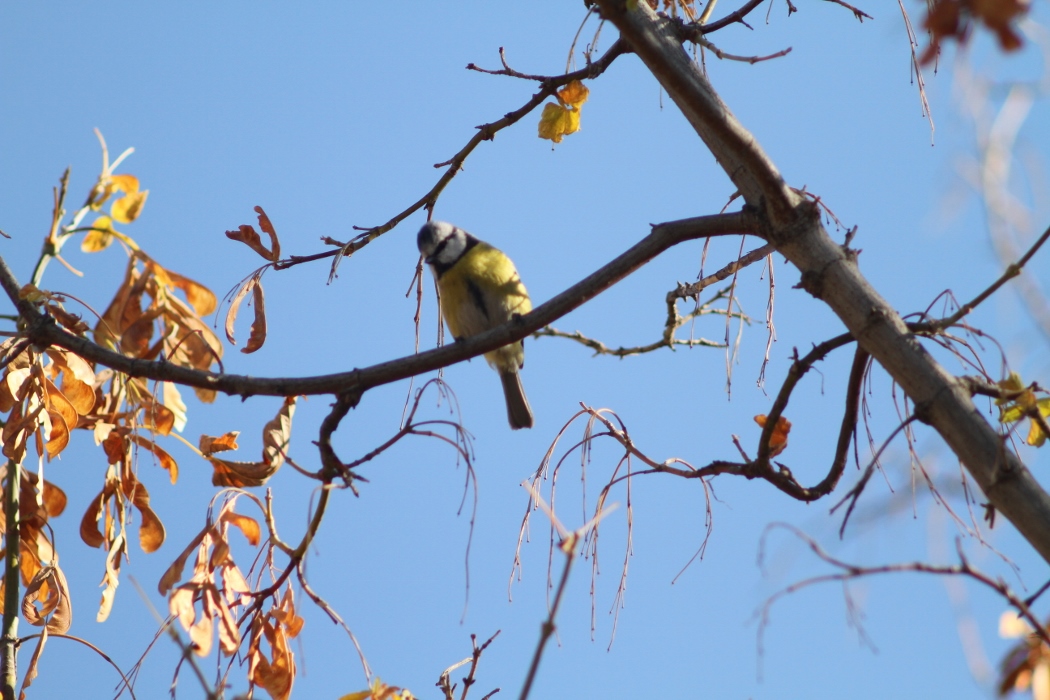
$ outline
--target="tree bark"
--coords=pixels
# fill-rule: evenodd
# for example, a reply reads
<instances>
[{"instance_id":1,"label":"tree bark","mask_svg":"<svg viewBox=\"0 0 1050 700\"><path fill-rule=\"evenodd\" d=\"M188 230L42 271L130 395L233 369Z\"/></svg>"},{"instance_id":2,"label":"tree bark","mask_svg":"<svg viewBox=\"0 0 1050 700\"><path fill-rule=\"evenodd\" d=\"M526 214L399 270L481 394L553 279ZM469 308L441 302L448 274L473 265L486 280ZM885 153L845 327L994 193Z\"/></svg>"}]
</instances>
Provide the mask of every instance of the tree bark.
<instances>
[{"instance_id":1,"label":"tree bark","mask_svg":"<svg viewBox=\"0 0 1050 700\"><path fill-rule=\"evenodd\" d=\"M834 242L822 225L815 205L806 201L786 184L773 164L750 133L738 121L682 46L673 21L652 11L645 1L598 0L602 16L613 24L675 102L749 205L764 223L766 239L802 273L801 286L832 309L863 348L874 357L914 402L916 417L935 428L982 489L991 504L1008 519L1043 557L1050 563L1050 498L988 420L979 412L961 381L941 367L907 328L899 315L860 274L853 251Z\"/></svg>"}]
</instances>

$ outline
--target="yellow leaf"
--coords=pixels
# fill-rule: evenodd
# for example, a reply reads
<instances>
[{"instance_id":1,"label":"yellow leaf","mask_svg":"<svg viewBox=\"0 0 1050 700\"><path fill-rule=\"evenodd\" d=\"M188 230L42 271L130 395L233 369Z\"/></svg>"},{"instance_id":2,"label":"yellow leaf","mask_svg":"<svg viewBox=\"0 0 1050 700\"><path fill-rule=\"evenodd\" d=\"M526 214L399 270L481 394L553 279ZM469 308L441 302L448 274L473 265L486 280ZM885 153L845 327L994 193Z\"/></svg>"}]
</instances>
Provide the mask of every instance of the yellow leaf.
<instances>
[{"instance_id":1,"label":"yellow leaf","mask_svg":"<svg viewBox=\"0 0 1050 700\"><path fill-rule=\"evenodd\" d=\"M110 177L110 181L112 188L126 193L134 193L139 191L139 182L136 176L128 174L115 174Z\"/></svg>"},{"instance_id":2,"label":"yellow leaf","mask_svg":"<svg viewBox=\"0 0 1050 700\"><path fill-rule=\"evenodd\" d=\"M149 194L149 190L143 190L130 193L114 201L111 206L111 212L112 218L119 222L127 224L133 222L139 216Z\"/></svg>"},{"instance_id":3,"label":"yellow leaf","mask_svg":"<svg viewBox=\"0 0 1050 700\"><path fill-rule=\"evenodd\" d=\"M105 249L112 243L114 230L112 219L108 216L98 216L91 226L92 230L88 232L81 244L81 250L86 253L91 253L98 252Z\"/></svg>"},{"instance_id":4,"label":"yellow leaf","mask_svg":"<svg viewBox=\"0 0 1050 700\"><path fill-rule=\"evenodd\" d=\"M1037 447L1041 447L1045 442L1048 436L1043 430L1039 421L1032 419L1030 423L1030 429L1026 440L1029 445ZM1036 405L1040 414L1045 417L1050 415L1050 398L1039 399Z\"/></svg>"},{"instance_id":5,"label":"yellow leaf","mask_svg":"<svg viewBox=\"0 0 1050 700\"><path fill-rule=\"evenodd\" d=\"M578 110L570 109L555 103L547 103L544 108L538 127L538 134L540 138L548 139L556 143L560 143L564 135L570 134L579 130L579 120L580 114Z\"/></svg>"}]
</instances>

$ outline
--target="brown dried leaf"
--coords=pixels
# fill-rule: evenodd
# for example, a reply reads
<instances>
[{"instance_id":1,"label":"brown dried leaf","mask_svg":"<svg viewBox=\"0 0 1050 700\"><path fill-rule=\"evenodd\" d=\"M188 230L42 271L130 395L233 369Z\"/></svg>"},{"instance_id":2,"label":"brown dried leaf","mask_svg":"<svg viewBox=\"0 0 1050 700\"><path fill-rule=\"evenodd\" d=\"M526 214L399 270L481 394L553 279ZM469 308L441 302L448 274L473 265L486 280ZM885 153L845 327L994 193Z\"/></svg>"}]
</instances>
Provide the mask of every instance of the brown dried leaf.
<instances>
[{"instance_id":1,"label":"brown dried leaf","mask_svg":"<svg viewBox=\"0 0 1050 700\"><path fill-rule=\"evenodd\" d=\"M128 262L124 279L110 304L95 327L94 336L95 342L107 348L116 348L124 331L142 315L142 299L149 277L138 270L136 264L136 258L132 257Z\"/></svg>"},{"instance_id":2,"label":"brown dried leaf","mask_svg":"<svg viewBox=\"0 0 1050 700\"><path fill-rule=\"evenodd\" d=\"M254 286L252 290L253 294L254 318L251 328L251 332L250 337L246 345L240 352L247 354L255 352L262 347L266 339L267 325L265 313L265 301L263 288L260 279Z\"/></svg>"},{"instance_id":3,"label":"brown dried leaf","mask_svg":"<svg viewBox=\"0 0 1050 700\"><path fill-rule=\"evenodd\" d=\"M213 620L211 616L206 613L200 616L196 623L187 630L194 647L195 653L202 657L206 656L210 653L213 640Z\"/></svg>"},{"instance_id":4,"label":"brown dried leaf","mask_svg":"<svg viewBox=\"0 0 1050 700\"><path fill-rule=\"evenodd\" d=\"M199 442L199 450L207 456L219 452L239 449L236 440L239 435L239 431L232 431L218 437L214 437L205 435L201 435Z\"/></svg>"},{"instance_id":5,"label":"brown dried leaf","mask_svg":"<svg viewBox=\"0 0 1050 700\"><path fill-rule=\"evenodd\" d=\"M280 259L280 245L278 237L274 228L271 222L261 206L255 206L254 210L258 215L259 227L271 237L271 255L270 259L273 263Z\"/></svg>"},{"instance_id":6,"label":"brown dried leaf","mask_svg":"<svg viewBox=\"0 0 1050 700\"><path fill-rule=\"evenodd\" d=\"M203 403L209 404L214 402L217 396L217 391L195 387L194 388L194 392L198 399Z\"/></svg>"},{"instance_id":7,"label":"brown dried leaf","mask_svg":"<svg viewBox=\"0 0 1050 700\"><path fill-rule=\"evenodd\" d=\"M128 442L122 434L122 430L112 430L102 444L103 449L110 465L121 463L125 458L129 448Z\"/></svg>"},{"instance_id":8,"label":"brown dried leaf","mask_svg":"<svg viewBox=\"0 0 1050 700\"><path fill-rule=\"evenodd\" d=\"M226 603L222 598L214 584L207 584L204 590L204 605L207 615L213 618L217 618L219 622L218 633L221 651L228 656L233 655L240 645L241 639L235 618Z\"/></svg>"},{"instance_id":9,"label":"brown dried leaf","mask_svg":"<svg viewBox=\"0 0 1050 700\"><path fill-rule=\"evenodd\" d=\"M203 370L207 370L222 357L222 344L209 326L196 316L189 306L176 297L169 295L163 308L165 327L164 337L173 339L168 359L175 364Z\"/></svg>"},{"instance_id":10,"label":"brown dried leaf","mask_svg":"<svg viewBox=\"0 0 1050 700\"><path fill-rule=\"evenodd\" d=\"M280 244L276 233L268 217L260 206L253 208L258 214L259 227L270 236L271 248L267 248L252 225L242 225L235 231L226 231L225 235L231 240L243 242L269 262L275 262L280 259Z\"/></svg>"},{"instance_id":11,"label":"brown dried leaf","mask_svg":"<svg viewBox=\"0 0 1050 700\"><path fill-rule=\"evenodd\" d=\"M29 436L35 434L39 421L39 410L33 412L28 416L22 416L22 403L16 403L3 427L2 433L3 449L3 454L14 461L21 463L25 456Z\"/></svg>"},{"instance_id":12,"label":"brown dried leaf","mask_svg":"<svg viewBox=\"0 0 1050 700\"><path fill-rule=\"evenodd\" d=\"M28 623L35 626L46 626L49 632L60 634L67 632L71 624L72 614L67 582L63 573L57 565L50 565L39 570L26 588L23 597L21 607L22 614ZM51 615L50 619L44 619Z\"/></svg>"},{"instance_id":13,"label":"brown dried leaf","mask_svg":"<svg viewBox=\"0 0 1050 700\"><path fill-rule=\"evenodd\" d=\"M44 384L48 410L59 414L70 429L76 428L79 421L79 417L78 412L70 400L54 384L51 380L44 378Z\"/></svg>"},{"instance_id":14,"label":"brown dried leaf","mask_svg":"<svg viewBox=\"0 0 1050 700\"><path fill-rule=\"evenodd\" d=\"M257 546L261 538L261 530L257 521L251 517L237 513L231 510L223 511L220 517L221 522L237 527L246 538L251 546Z\"/></svg>"},{"instance_id":15,"label":"brown dried leaf","mask_svg":"<svg viewBox=\"0 0 1050 700\"><path fill-rule=\"evenodd\" d=\"M211 290L197 282L166 269L166 273L171 285L183 291L188 301L198 316L205 316L214 312L217 307L217 298Z\"/></svg>"},{"instance_id":16,"label":"brown dried leaf","mask_svg":"<svg viewBox=\"0 0 1050 700\"><path fill-rule=\"evenodd\" d=\"M212 529L210 525L200 531L185 549L180 554L169 567L162 576L158 584L158 590L161 595L166 595L182 577L186 562L188 558L199 546Z\"/></svg>"},{"instance_id":17,"label":"brown dried leaf","mask_svg":"<svg viewBox=\"0 0 1050 700\"><path fill-rule=\"evenodd\" d=\"M286 397L281 409L272 421L267 423L263 432L263 460L274 465L274 470L283 464L286 451L291 438L292 419L295 411L296 397Z\"/></svg>"},{"instance_id":18,"label":"brown dried leaf","mask_svg":"<svg viewBox=\"0 0 1050 700\"><path fill-rule=\"evenodd\" d=\"M58 305L51 303L45 305L47 310L54 319L62 326L75 335L81 335L85 334L90 330L90 326L82 320L82 317L67 311Z\"/></svg>"},{"instance_id":19,"label":"brown dried leaf","mask_svg":"<svg viewBox=\"0 0 1050 700\"><path fill-rule=\"evenodd\" d=\"M170 435L176 424L176 418L175 413L163 405L157 402L150 396L143 399L141 404L144 414L143 424L148 430L165 436Z\"/></svg>"},{"instance_id":20,"label":"brown dried leaf","mask_svg":"<svg viewBox=\"0 0 1050 700\"><path fill-rule=\"evenodd\" d=\"M133 442L153 453L163 468L169 472L170 478L172 484L176 483L178 476L178 467L177 463L171 455L153 441L142 437L138 435L134 434L129 437Z\"/></svg>"},{"instance_id":21,"label":"brown dried leaf","mask_svg":"<svg viewBox=\"0 0 1050 700\"><path fill-rule=\"evenodd\" d=\"M51 423L50 427L49 436L45 448L48 458L52 459L58 456L68 445L70 437L70 433L69 428L62 414L56 411L49 410L48 415Z\"/></svg>"},{"instance_id":22,"label":"brown dried leaf","mask_svg":"<svg viewBox=\"0 0 1050 700\"><path fill-rule=\"evenodd\" d=\"M140 547L147 553L151 553L157 550L162 545L165 538L165 530L161 521L151 507L149 495L144 485L143 486L129 470L123 476L121 482L123 492L140 512L141 520L139 528Z\"/></svg>"},{"instance_id":23,"label":"brown dried leaf","mask_svg":"<svg viewBox=\"0 0 1050 700\"><path fill-rule=\"evenodd\" d=\"M236 344L234 330L236 318L241 304L249 291L254 288L258 281L258 273L248 278L233 297L228 308L224 326L226 337L231 344Z\"/></svg>"},{"instance_id":24,"label":"brown dried leaf","mask_svg":"<svg viewBox=\"0 0 1050 700\"><path fill-rule=\"evenodd\" d=\"M281 628L272 626L268 621L262 621L261 625L262 631L271 647L272 660L266 658L256 643L250 662L249 681L264 689L275 700L287 700L290 696L295 674L294 657L288 646L286 636Z\"/></svg>"},{"instance_id":25,"label":"brown dried leaf","mask_svg":"<svg viewBox=\"0 0 1050 700\"><path fill-rule=\"evenodd\" d=\"M97 548L106 545L106 538L100 530L98 523L101 518L105 503L115 494L118 485L116 479L108 476L103 489L90 503L81 521L80 530L81 539L90 547Z\"/></svg>"},{"instance_id":26,"label":"brown dried leaf","mask_svg":"<svg viewBox=\"0 0 1050 700\"><path fill-rule=\"evenodd\" d=\"M275 418L267 423L263 431L263 460L255 463L224 460L208 456L214 468L213 485L220 486L245 487L263 485L284 464L284 454L290 439L290 435L296 400L296 397L287 397L281 409Z\"/></svg>"}]
</instances>

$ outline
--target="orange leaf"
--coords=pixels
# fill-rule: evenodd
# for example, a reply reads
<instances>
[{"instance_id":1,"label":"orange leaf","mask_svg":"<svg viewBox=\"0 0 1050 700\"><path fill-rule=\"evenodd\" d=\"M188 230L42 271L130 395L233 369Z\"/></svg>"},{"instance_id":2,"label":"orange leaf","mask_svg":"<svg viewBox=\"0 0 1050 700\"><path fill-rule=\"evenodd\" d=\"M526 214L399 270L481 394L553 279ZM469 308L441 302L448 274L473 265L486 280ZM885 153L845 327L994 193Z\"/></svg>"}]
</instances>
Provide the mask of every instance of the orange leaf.
<instances>
[{"instance_id":1,"label":"orange leaf","mask_svg":"<svg viewBox=\"0 0 1050 700\"><path fill-rule=\"evenodd\" d=\"M59 455L68 445L70 436L69 427L62 414L56 411L48 410L48 414L50 418L51 424L48 440L45 447L49 459L52 459Z\"/></svg>"},{"instance_id":2,"label":"orange leaf","mask_svg":"<svg viewBox=\"0 0 1050 700\"><path fill-rule=\"evenodd\" d=\"M791 422L784 417L780 417L772 431L769 442L769 456L774 457L780 454L786 449L788 441L788 434L791 428ZM767 422L767 416L763 414L754 417L755 422L764 428Z\"/></svg>"},{"instance_id":3,"label":"orange leaf","mask_svg":"<svg viewBox=\"0 0 1050 700\"><path fill-rule=\"evenodd\" d=\"M580 81L574 80L558 91L557 94L558 98L563 104L572 106L578 110L582 104L586 102L589 96L589 89Z\"/></svg>"},{"instance_id":4,"label":"orange leaf","mask_svg":"<svg viewBox=\"0 0 1050 700\"><path fill-rule=\"evenodd\" d=\"M261 536L261 530L257 521L250 517L230 510L222 513L220 521L237 527L241 531L248 541L250 545L255 546L259 544Z\"/></svg>"},{"instance_id":5,"label":"orange leaf","mask_svg":"<svg viewBox=\"0 0 1050 700\"><path fill-rule=\"evenodd\" d=\"M197 282L168 270L167 275L173 286L183 291L190 305L199 316L205 316L214 312L217 306L217 298L211 290Z\"/></svg>"},{"instance_id":6,"label":"orange leaf","mask_svg":"<svg viewBox=\"0 0 1050 700\"><path fill-rule=\"evenodd\" d=\"M151 507L148 491L135 477L129 470L122 477L121 484L123 492L140 512L140 520L139 533L140 545L144 552L151 553L157 550L162 545L165 538L165 530L161 521Z\"/></svg>"}]
</instances>

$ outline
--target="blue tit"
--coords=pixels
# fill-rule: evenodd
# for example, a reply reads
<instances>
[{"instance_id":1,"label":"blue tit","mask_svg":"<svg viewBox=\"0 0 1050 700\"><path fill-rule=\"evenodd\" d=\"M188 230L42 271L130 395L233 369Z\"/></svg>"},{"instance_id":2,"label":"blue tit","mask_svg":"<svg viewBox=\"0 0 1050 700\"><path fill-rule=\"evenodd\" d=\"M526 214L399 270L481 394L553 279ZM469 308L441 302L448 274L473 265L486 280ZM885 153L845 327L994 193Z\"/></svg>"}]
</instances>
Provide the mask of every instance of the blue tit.
<instances>
[{"instance_id":1,"label":"blue tit","mask_svg":"<svg viewBox=\"0 0 1050 700\"><path fill-rule=\"evenodd\" d=\"M503 324L517 315L524 315L532 309L529 296L512 261L502 252L459 228L445 222L430 221L422 227L417 237L417 246L434 275L439 292L442 314L453 337L459 341ZM512 429L533 427L533 417L520 380L519 371L523 366L524 356L523 341L518 341L485 354L485 359L500 375L505 397L509 422Z\"/></svg>"}]
</instances>

